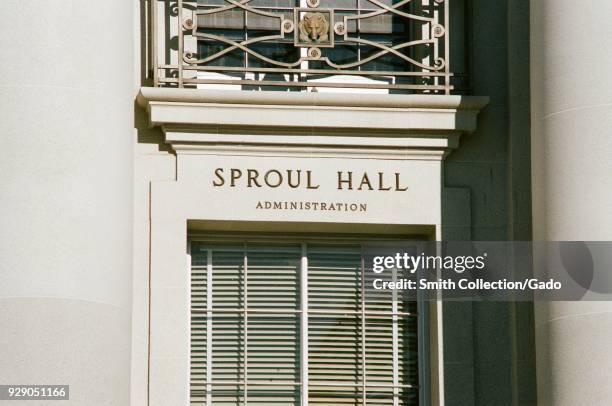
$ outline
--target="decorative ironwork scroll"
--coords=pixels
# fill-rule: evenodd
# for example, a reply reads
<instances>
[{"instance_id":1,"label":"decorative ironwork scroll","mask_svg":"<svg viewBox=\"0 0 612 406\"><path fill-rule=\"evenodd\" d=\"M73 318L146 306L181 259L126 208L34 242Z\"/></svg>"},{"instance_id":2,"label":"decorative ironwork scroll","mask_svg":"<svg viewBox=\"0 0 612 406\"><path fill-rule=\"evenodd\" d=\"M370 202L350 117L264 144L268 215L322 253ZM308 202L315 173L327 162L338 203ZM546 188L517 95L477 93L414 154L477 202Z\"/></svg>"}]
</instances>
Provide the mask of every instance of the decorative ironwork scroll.
<instances>
[{"instance_id":1,"label":"decorative ironwork scroll","mask_svg":"<svg viewBox=\"0 0 612 406\"><path fill-rule=\"evenodd\" d=\"M257 89L278 86L293 90L327 87L387 89L408 92L449 94L452 89L450 82L448 16L449 0L298 0L152 0L152 54L156 85L186 87L228 86L244 89Z\"/></svg>"}]
</instances>

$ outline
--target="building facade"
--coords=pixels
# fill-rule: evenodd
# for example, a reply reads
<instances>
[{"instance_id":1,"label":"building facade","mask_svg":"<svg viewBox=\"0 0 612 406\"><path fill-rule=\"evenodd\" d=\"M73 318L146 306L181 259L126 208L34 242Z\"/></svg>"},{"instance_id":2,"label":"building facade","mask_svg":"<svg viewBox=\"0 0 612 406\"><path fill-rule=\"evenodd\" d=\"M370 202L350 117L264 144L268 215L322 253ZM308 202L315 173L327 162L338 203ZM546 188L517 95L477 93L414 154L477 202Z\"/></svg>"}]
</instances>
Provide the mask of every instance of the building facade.
<instances>
[{"instance_id":1,"label":"building facade","mask_svg":"<svg viewBox=\"0 0 612 406\"><path fill-rule=\"evenodd\" d=\"M0 291L0 384L70 384L70 399L56 404L95 405L607 405L610 401L612 308L605 302L518 303L366 300L363 241L387 243L411 241L611 240L610 114L612 82L608 79L611 5L602 0L584 4L570 0L268 1L163 0L43 3L30 0L7 0L0 7L5 20L0 37L1 132L5 145L1 186L2 265Z\"/></svg>"}]
</instances>

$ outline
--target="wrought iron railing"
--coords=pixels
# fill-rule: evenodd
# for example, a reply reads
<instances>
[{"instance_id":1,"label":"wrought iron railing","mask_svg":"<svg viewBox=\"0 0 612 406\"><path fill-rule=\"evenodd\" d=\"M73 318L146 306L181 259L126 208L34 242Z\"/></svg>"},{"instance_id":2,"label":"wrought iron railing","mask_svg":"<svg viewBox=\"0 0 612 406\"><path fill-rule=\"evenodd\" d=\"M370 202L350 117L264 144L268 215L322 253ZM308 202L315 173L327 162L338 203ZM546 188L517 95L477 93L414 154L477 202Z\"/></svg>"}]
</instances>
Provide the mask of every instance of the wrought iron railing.
<instances>
[{"instance_id":1,"label":"wrought iron railing","mask_svg":"<svg viewBox=\"0 0 612 406\"><path fill-rule=\"evenodd\" d=\"M449 94L452 89L449 56L449 0L150 0L150 55L154 85L167 87L220 88L250 90L317 90L326 88L369 89L376 92Z\"/></svg>"}]
</instances>

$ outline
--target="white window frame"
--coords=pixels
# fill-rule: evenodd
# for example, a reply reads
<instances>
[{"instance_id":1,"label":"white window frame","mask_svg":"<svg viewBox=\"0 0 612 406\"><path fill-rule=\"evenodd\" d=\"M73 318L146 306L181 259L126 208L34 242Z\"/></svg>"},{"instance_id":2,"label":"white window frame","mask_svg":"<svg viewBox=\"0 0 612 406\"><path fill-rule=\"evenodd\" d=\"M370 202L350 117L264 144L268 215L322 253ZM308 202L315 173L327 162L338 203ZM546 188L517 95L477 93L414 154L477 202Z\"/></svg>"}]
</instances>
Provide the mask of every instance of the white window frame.
<instances>
[{"instance_id":1,"label":"white window frame","mask_svg":"<svg viewBox=\"0 0 612 406\"><path fill-rule=\"evenodd\" d=\"M310 382L309 377L309 316L310 312L332 314L334 311L313 310L309 308L308 294L309 290L308 242L320 243L319 236L336 243L350 243L354 245L359 241L406 241L406 239L361 236L358 240L347 236L331 236L327 235L298 237L294 239L288 239L278 234L245 237L240 235L217 237L197 234L188 236L187 242L189 273L191 273L191 247L194 242L200 242L237 244L241 242L244 246L243 257L243 270L244 274L242 299L244 304L242 313L244 317L244 380L241 384L244 388L244 406L248 406L248 386L263 385L260 383L254 384L248 381L248 268L247 243L266 241L272 243L299 243L301 247L300 268L300 308L293 313L300 316L300 347L299 382L283 382L282 386L300 386L300 406L309 406L309 385L320 386L350 387L345 383ZM398 311L397 292L393 291L391 314L392 322L393 384L384 386L393 389L393 406L400 406L400 389L416 388L411 384L400 384L399 379L399 340L398 323L399 317L417 317L418 373L419 383L416 389L418 390L419 405L429 405L430 382L429 347L429 305L421 295L417 298L417 313L402 313ZM358 385L362 387L362 405L367 406L367 389L381 385L367 385L367 342L366 321L368 314L365 301L365 266L362 247L361 264L361 310L359 315L355 314L357 322L361 325L361 343L362 381ZM213 251L210 247L207 251L206 277L207 281L206 300L207 334L207 360L213 360L213 317L214 313L213 282ZM212 373L212 362L207 362L206 389L207 394L205 406L213 406L212 397L212 388L215 384ZM393 269L393 279L397 279L397 270ZM290 313L287 309L277 313Z\"/></svg>"}]
</instances>

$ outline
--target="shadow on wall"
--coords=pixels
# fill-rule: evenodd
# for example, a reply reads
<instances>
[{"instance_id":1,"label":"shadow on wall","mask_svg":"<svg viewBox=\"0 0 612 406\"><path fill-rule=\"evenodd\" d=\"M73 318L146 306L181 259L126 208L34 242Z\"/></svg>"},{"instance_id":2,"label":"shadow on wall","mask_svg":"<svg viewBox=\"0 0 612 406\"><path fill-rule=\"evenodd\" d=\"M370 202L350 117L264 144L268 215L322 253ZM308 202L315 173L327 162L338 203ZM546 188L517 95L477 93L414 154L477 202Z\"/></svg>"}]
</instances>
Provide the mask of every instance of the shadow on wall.
<instances>
[{"instance_id":1,"label":"shadow on wall","mask_svg":"<svg viewBox=\"0 0 612 406\"><path fill-rule=\"evenodd\" d=\"M460 147L445 160L443 172L444 180L442 194L442 239L447 240L477 240L482 241L531 240L531 182L529 74L529 0L518 0L478 2L467 0L460 0L454 4L465 12L464 17L455 23L455 29L464 30L451 36L457 40L465 42L464 55L453 55L454 71L469 71L470 94L491 97L491 103L480 113L477 132L462 138ZM535 349L533 303L462 302L444 304L444 347L445 397L449 405L536 405Z\"/></svg>"}]
</instances>

